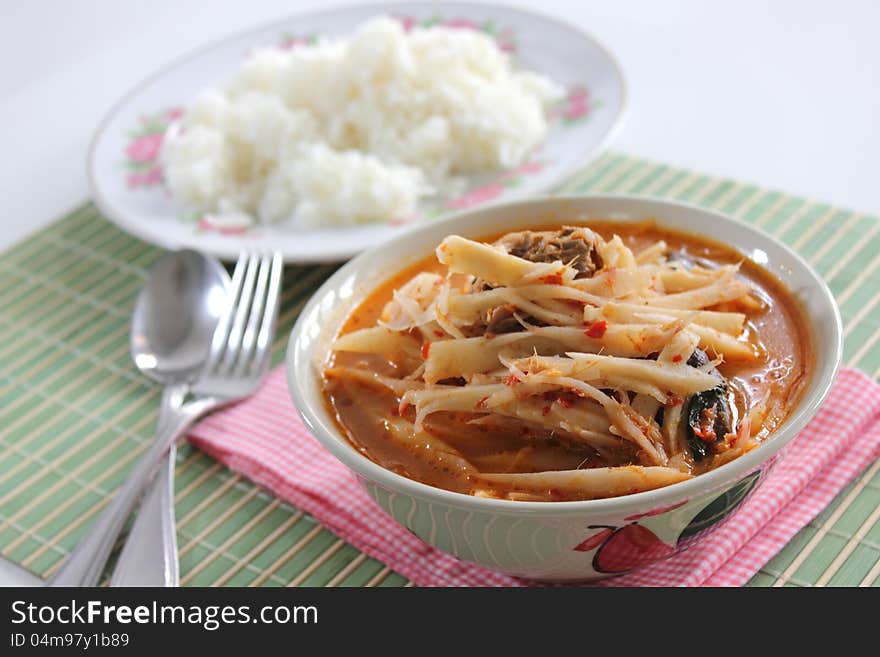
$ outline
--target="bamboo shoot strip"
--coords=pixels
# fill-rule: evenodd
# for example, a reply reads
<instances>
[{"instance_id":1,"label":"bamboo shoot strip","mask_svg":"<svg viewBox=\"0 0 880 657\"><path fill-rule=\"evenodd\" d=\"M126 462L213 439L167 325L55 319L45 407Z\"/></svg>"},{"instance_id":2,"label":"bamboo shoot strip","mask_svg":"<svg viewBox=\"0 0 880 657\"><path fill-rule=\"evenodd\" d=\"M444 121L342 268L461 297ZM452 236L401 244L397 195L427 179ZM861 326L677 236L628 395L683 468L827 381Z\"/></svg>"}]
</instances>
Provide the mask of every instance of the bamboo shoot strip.
<instances>
[{"instance_id":1,"label":"bamboo shoot strip","mask_svg":"<svg viewBox=\"0 0 880 657\"><path fill-rule=\"evenodd\" d=\"M636 415L628 405L625 406L604 392L584 381L570 377L560 376L558 372L550 374L528 374L518 371L517 376L523 381L522 386L550 386L575 393L579 396L591 399L601 404L613 425L612 431L637 445L655 464L665 465L668 459L662 449L660 432L644 419ZM511 370L515 371L516 365L511 363Z\"/></svg>"},{"instance_id":2,"label":"bamboo shoot strip","mask_svg":"<svg viewBox=\"0 0 880 657\"><path fill-rule=\"evenodd\" d=\"M541 398L517 398L509 387L500 384L492 385L435 388L408 391L401 399L403 406L412 405L416 410L416 428L421 427L428 414L439 412L461 412L486 413L519 419L551 431L560 431L570 438L578 439L598 448L608 448L620 445L622 439L609 433L610 421L604 409L597 402L579 399L565 406L553 400L545 400Z\"/></svg>"},{"instance_id":3,"label":"bamboo shoot strip","mask_svg":"<svg viewBox=\"0 0 880 657\"><path fill-rule=\"evenodd\" d=\"M649 264L660 264L665 256L667 249L666 241L660 240L639 252L635 257L636 263L640 265Z\"/></svg>"},{"instance_id":4,"label":"bamboo shoot strip","mask_svg":"<svg viewBox=\"0 0 880 657\"><path fill-rule=\"evenodd\" d=\"M657 396L648 391L659 391L683 397L710 389L719 383L715 376L698 370L683 363L660 363L651 360L616 357L584 353L568 352L568 358L535 356L514 362L515 366L530 373L543 373L551 376L561 376L574 378L602 387L643 392ZM664 403L667 399L664 393L659 400Z\"/></svg>"},{"instance_id":5,"label":"bamboo shoot strip","mask_svg":"<svg viewBox=\"0 0 880 657\"><path fill-rule=\"evenodd\" d=\"M581 499L591 499L636 493L662 487L689 479L692 476L672 468L664 467L625 466L619 467L532 473L481 473L480 478L490 484L501 484L532 492L546 491L553 489L576 494Z\"/></svg>"},{"instance_id":6,"label":"bamboo shoot strip","mask_svg":"<svg viewBox=\"0 0 880 657\"><path fill-rule=\"evenodd\" d=\"M445 238L436 251L438 261L448 267L450 272L469 274L489 282L494 285L512 286L540 282L541 277L560 276L571 281L572 271L561 262L536 263L508 254L498 248L453 235Z\"/></svg>"},{"instance_id":7,"label":"bamboo shoot strip","mask_svg":"<svg viewBox=\"0 0 880 657\"><path fill-rule=\"evenodd\" d=\"M646 325L608 325L601 337L595 338L589 337L582 328L564 327L535 327L525 331L494 336L432 342L427 352L425 379L430 384L446 378L471 375L491 371L499 367L501 352L510 352L514 355L524 356L537 350L541 352L548 351L555 353L568 349L586 352L600 352L626 357L643 357L659 351L673 338L675 331L673 327L661 327Z\"/></svg>"},{"instance_id":8,"label":"bamboo shoot strip","mask_svg":"<svg viewBox=\"0 0 880 657\"><path fill-rule=\"evenodd\" d=\"M611 240L598 244L598 250L605 267L610 269L633 270L637 267L636 259L630 249L626 246L618 235L614 235Z\"/></svg>"},{"instance_id":9,"label":"bamboo shoot strip","mask_svg":"<svg viewBox=\"0 0 880 657\"><path fill-rule=\"evenodd\" d=\"M727 278L721 279L709 285L689 291L651 297L650 304L667 308L688 309L699 309L734 300L747 295L751 289L751 285L746 282L731 276Z\"/></svg>"},{"instance_id":10,"label":"bamboo shoot strip","mask_svg":"<svg viewBox=\"0 0 880 657\"><path fill-rule=\"evenodd\" d=\"M526 298L538 303L541 299L554 299L574 301L598 306L605 302L603 298L582 291L569 286L544 284L523 286L512 288L503 287L475 293L449 292L448 311L452 319L463 325L471 325L477 323L489 310L505 304L515 304L519 298Z\"/></svg>"},{"instance_id":11,"label":"bamboo shoot strip","mask_svg":"<svg viewBox=\"0 0 880 657\"><path fill-rule=\"evenodd\" d=\"M334 367L326 370L325 375L328 379L333 378L347 378L389 389L397 396L401 396L409 390L423 389L426 385L422 381L410 379L399 379L382 375L378 373L358 368L348 367Z\"/></svg>"},{"instance_id":12,"label":"bamboo shoot strip","mask_svg":"<svg viewBox=\"0 0 880 657\"><path fill-rule=\"evenodd\" d=\"M577 289L600 297L604 297L600 303L605 303L609 299L616 299L643 296L643 292L649 289L651 279L650 275L637 269L604 269L591 278L581 279L572 282L572 286Z\"/></svg>"},{"instance_id":13,"label":"bamboo shoot strip","mask_svg":"<svg viewBox=\"0 0 880 657\"><path fill-rule=\"evenodd\" d=\"M692 322L687 324L687 329L698 337L700 347L709 352L723 355L726 361L751 361L758 357L759 353L755 346L747 342L738 340L730 334ZM660 311L656 314L651 313L637 314L635 317L658 324L662 324L674 320ZM688 320L677 320L682 322Z\"/></svg>"},{"instance_id":14,"label":"bamboo shoot strip","mask_svg":"<svg viewBox=\"0 0 880 657\"><path fill-rule=\"evenodd\" d=\"M735 275L738 270L737 266L729 265L715 269L707 269L697 268L691 269L663 267L655 268L666 292L673 293L687 291L703 287L723 278Z\"/></svg>"},{"instance_id":15,"label":"bamboo shoot strip","mask_svg":"<svg viewBox=\"0 0 880 657\"><path fill-rule=\"evenodd\" d=\"M596 307L586 306L584 310L584 321L593 321L603 318L613 322L624 323L646 323L667 322L676 319L683 319L690 323L708 327L735 336L739 335L743 329L745 321L745 315L741 313L698 310L677 309L658 305L652 305L652 298L646 305L610 301L600 308Z\"/></svg>"},{"instance_id":16,"label":"bamboo shoot strip","mask_svg":"<svg viewBox=\"0 0 880 657\"><path fill-rule=\"evenodd\" d=\"M408 334L399 332L380 326L375 326L350 332L337 338L332 345L333 351L345 351L361 353L391 354L413 356L417 358L419 354L420 345L419 341Z\"/></svg>"}]
</instances>

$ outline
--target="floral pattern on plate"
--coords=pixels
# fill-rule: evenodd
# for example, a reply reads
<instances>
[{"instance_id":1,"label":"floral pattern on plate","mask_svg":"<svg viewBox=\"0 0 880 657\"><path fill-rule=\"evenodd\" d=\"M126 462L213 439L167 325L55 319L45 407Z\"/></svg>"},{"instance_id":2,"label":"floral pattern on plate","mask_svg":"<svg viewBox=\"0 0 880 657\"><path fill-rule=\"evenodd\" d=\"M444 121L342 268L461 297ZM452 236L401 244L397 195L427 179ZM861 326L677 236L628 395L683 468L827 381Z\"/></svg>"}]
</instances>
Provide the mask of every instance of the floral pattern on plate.
<instances>
[{"instance_id":1,"label":"floral pattern on plate","mask_svg":"<svg viewBox=\"0 0 880 657\"><path fill-rule=\"evenodd\" d=\"M159 158L165 133L169 125L180 118L183 111L179 108L169 108L142 117L138 125L131 129L128 134L129 140L126 146L124 165L126 172L126 183L129 188L152 187L160 185L163 181Z\"/></svg>"}]
</instances>

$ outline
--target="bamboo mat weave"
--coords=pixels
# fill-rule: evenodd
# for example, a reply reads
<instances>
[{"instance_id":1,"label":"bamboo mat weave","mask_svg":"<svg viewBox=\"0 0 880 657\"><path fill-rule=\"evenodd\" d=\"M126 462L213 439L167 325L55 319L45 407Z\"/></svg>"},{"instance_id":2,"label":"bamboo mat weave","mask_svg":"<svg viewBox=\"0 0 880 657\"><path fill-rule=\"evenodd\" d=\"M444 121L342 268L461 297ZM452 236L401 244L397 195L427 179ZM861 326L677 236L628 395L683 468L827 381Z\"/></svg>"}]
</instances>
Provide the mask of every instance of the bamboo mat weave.
<instances>
[{"instance_id":1,"label":"bamboo mat weave","mask_svg":"<svg viewBox=\"0 0 880 657\"><path fill-rule=\"evenodd\" d=\"M90 201L2 254L0 296L0 553L42 576L50 575L105 504L153 437L160 390L136 371L128 352L129 317L136 296L161 249L137 240L106 221ZM182 585L367 586L406 586L408 581L326 531L310 517L251 484L186 444L177 452L176 497ZM880 378L880 220L772 190L611 153L597 161L558 191L639 193L681 200L726 212L764 229L797 249L825 277L841 305L846 335L845 363ZM753 586L880 585L880 463L876 461L751 580ZM276 365L282 359L289 331L305 301L335 266L289 266L285 269L282 311L273 355Z\"/></svg>"}]
</instances>

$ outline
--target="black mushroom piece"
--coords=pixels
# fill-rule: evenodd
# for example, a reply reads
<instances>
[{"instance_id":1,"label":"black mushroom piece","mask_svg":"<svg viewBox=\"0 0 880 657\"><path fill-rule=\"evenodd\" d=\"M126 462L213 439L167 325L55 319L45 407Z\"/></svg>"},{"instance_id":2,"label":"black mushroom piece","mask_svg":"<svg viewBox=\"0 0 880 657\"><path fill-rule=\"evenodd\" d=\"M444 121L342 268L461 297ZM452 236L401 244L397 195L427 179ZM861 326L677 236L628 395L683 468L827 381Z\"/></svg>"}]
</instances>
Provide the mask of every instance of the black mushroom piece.
<instances>
[{"instance_id":1,"label":"black mushroom piece","mask_svg":"<svg viewBox=\"0 0 880 657\"><path fill-rule=\"evenodd\" d=\"M570 266L577 272L574 278L579 279L591 277L603 267L602 259L597 250L598 236L588 228L567 226L558 231L525 231L508 234L495 243L510 254L537 263L545 263L559 261ZM517 309L511 305L502 305L489 310L485 319L485 333L494 335L519 331L523 328L514 315ZM491 288L483 281L477 280L472 287L475 292L483 291ZM524 317L530 324L543 325L540 321L531 317Z\"/></svg>"},{"instance_id":2,"label":"black mushroom piece","mask_svg":"<svg viewBox=\"0 0 880 657\"><path fill-rule=\"evenodd\" d=\"M733 432L733 417L728 398L728 387L726 381L715 368L709 371L719 379L718 386L694 395L689 400L686 413L687 417L686 429L688 446L696 462L700 462L712 453L712 445L723 440L725 435ZM704 351L697 349L686 363L692 367L699 368L709 363L709 358Z\"/></svg>"}]
</instances>

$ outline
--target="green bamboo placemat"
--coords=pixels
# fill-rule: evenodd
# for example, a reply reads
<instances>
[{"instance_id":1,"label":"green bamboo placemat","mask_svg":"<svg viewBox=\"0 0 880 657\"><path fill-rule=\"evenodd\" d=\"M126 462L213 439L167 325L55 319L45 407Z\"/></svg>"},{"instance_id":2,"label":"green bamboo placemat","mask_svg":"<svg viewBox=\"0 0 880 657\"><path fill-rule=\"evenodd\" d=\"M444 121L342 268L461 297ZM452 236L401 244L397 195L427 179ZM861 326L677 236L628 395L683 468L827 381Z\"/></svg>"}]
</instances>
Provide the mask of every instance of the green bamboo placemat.
<instances>
[{"instance_id":1,"label":"green bamboo placemat","mask_svg":"<svg viewBox=\"0 0 880 657\"><path fill-rule=\"evenodd\" d=\"M44 577L52 573L107 501L152 438L160 390L136 371L128 355L128 322L134 299L161 250L131 237L103 219L92 203L85 204L0 256L0 515L0 553ZM308 515L274 498L188 445L179 449L175 491L183 585L255 585L402 586L407 580L324 530ZM682 200L727 212L778 236L805 256L828 281L841 306L846 328L845 362L880 377L880 220L751 185L610 153L601 158L560 190L639 193ZM880 585L880 461L874 463L752 579L750 586ZM306 299L333 270L332 266L290 266L285 269L283 303L273 359L281 360L290 328Z\"/></svg>"}]
</instances>

